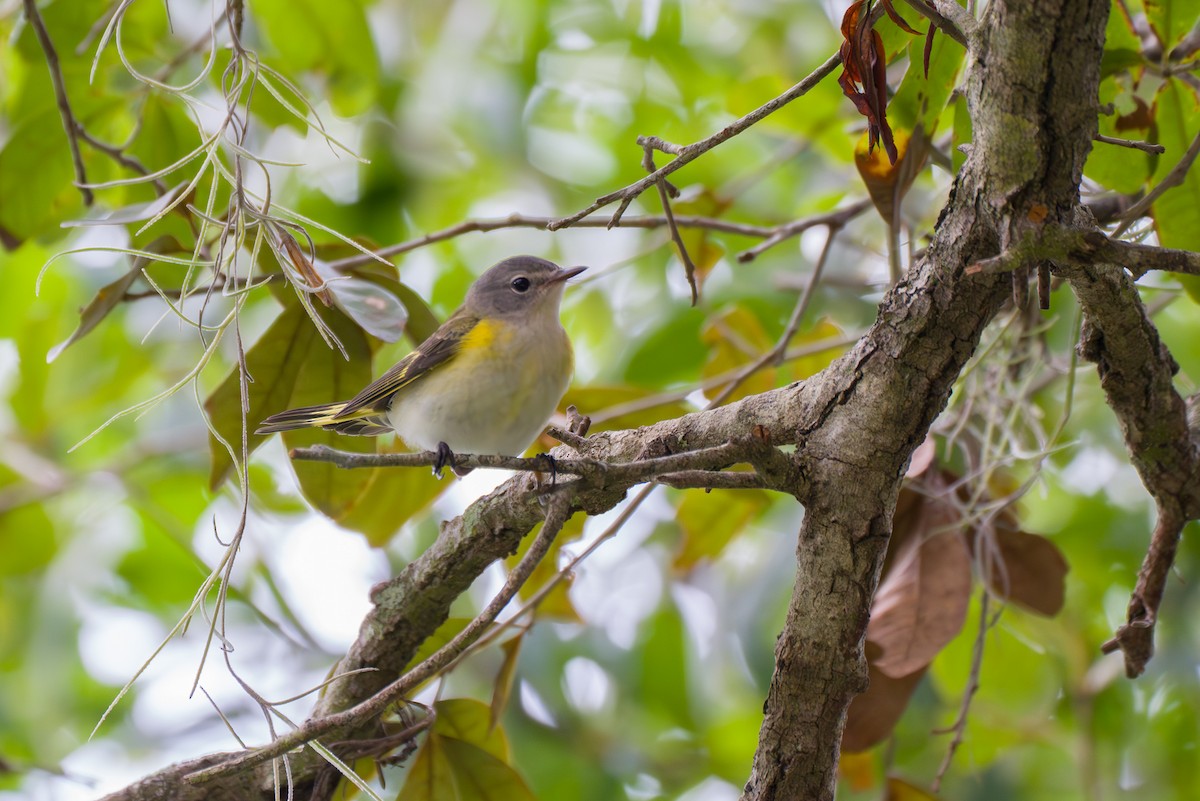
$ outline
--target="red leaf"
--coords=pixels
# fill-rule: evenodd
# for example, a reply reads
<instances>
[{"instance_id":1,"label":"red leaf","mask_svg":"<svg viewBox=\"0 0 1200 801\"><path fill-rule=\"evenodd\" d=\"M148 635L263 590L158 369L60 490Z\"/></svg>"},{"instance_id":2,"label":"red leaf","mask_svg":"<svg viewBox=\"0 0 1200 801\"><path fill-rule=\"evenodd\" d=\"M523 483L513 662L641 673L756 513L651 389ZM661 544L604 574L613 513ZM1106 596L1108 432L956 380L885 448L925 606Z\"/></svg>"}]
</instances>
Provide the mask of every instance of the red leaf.
<instances>
[{"instance_id":1,"label":"red leaf","mask_svg":"<svg viewBox=\"0 0 1200 801\"><path fill-rule=\"evenodd\" d=\"M897 155L891 130L886 118L887 93L886 74L886 60L881 37L869 24L869 14L859 13L867 10L867 0L862 0L846 10L841 26L843 41L840 50L844 70L838 80L844 94L854 103L859 113L868 120L869 149L873 149L878 142L882 142L892 164L896 163Z\"/></svg>"}]
</instances>

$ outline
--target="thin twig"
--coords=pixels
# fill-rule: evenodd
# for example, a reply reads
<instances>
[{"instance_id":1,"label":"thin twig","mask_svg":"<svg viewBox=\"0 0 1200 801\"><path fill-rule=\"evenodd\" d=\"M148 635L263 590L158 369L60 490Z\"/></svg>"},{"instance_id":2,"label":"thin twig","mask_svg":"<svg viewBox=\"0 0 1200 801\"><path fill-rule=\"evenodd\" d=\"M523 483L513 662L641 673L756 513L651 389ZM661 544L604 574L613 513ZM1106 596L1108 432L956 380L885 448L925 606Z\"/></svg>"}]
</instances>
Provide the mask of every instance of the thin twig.
<instances>
[{"instance_id":1,"label":"thin twig","mask_svg":"<svg viewBox=\"0 0 1200 801\"><path fill-rule=\"evenodd\" d=\"M827 238L804 291L798 299L785 330L772 348L744 368L734 378L711 402L711 406L720 405L740 386L751 376L767 365L773 363L777 366L782 365L788 345L800 326L818 284L832 248L833 243L840 225L830 224Z\"/></svg>"},{"instance_id":2,"label":"thin twig","mask_svg":"<svg viewBox=\"0 0 1200 801\"><path fill-rule=\"evenodd\" d=\"M979 629L973 646L971 667L967 685L964 690L958 716L953 725L946 729L935 731L935 733L955 733L948 748L931 786L931 790L935 795L939 790L941 782L950 765L957 750L963 741L968 720L968 715L973 697L980 687L980 678L985 640L990 625L988 617L990 594L986 588L982 592L979 617Z\"/></svg>"},{"instance_id":3,"label":"thin twig","mask_svg":"<svg viewBox=\"0 0 1200 801\"><path fill-rule=\"evenodd\" d=\"M469 233L478 232L484 233L511 228L530 228L546 230L558 218L513 214L506 217L468 220L438 231L378 249L370 255L360 254L329 262L328 267L338 271L344 271L383 258L389 258ZM693 215L674 215L675 225L681 228L696 228L755 238L768 238L779 237L773 244L814 226L826 223L829 218L846 210L839 210L785 223L777 226L763 226ZM665 215L640 215L622 218L617 228L657 229L669 225ZM574 227L583 228L610 228L608 220L579 220ZM870 201L861 201L862 211L870 205Z\"/></svg>"},{"instance_id":4,"label":"thin twig","mask_svg":"<svg viewBox=\"0 0 1200 801\"><path fill-rule=\"evenodd\" d=\"M498 615L524 584L545 555L570 514L571 498L565 494L557 494L551 497L542 528L519 563L510 573L502 589L470 623L444 646L376 694L349 709L310 721L259 749L240 754L222 763L187 775L184 780L192 784L201 784L221 777L235 774L284 754L325 734L357 725L382 714L391 706L440 671L490 627Z\"/></svg>"},{"instance_id":5,"label":"thin twig","mask_svg":"<svg viewBox=\"0 0 1200 801\"><path fill-rule=\"evenodd\" d=\"M671 207L670 198L678 195L678 190L662 176L656 183L657 188L671 240L675 244L677 252L685 270L685 274L691 293L691 305L694 306L698 303L699 293L697 282L697 269L682 238ZM670 153L678 153L678 146L664 141L655 136L638 137L638 143L644 147L643 168L652 175L656 170L653 155L655 149Z\"/></svg>"},{"instance_id":6,"label":"thin twig","mask_svg":"<svg viewBox=\"0 0 1200 801\"><path fill-rule=\"evenodd\" d=\"M712 447L621 463L610 463L592 459L553 459L554 470L559 474L578 475L588 486L605 487L636 484L666 474L690 470L716 470L736 464L757 462L779 452L749 436ZM293 449L290 454L294 459L331 463L344 468L397 467L432 467L438 463L439 454L435 452L395 453L365 453L341 451L320 445L307 448ZM542 473L548 471L548 457L542 456L529 458L481 454L454 454L455 467L476 468L493 468Z\"/></svg>"},{"instance_id":7,"label":"thin twig","mask_svg":"<svg viewBox=\"0 0 1200 801\"><path fill-rule=\"evenodd\" d=\"M907 4L957 42L964 47L968 47L967 35L961 26L969 19L971 23L976 22L965 10L954 4L954 9L962 11L957 13L943 5L942 9L937 8L923 0L906 0ZM947 13L956 18L951 20ZM973 29L975 25L968 26Z\"/></svg>"},{"instance_id":8,"label":"thin twig","mask_svg":"<svg viewBox=\"0 0 1200 801\"><path fill-rule=\"evenodd\" d=\"M744 263L751 261L768 249L817 226L841 227L871 207L873 202L869 199L863 199L841 209L796 220L778 227L760 244L738 254L737 261Z\"/></svg>"},{"instance_id":9,"label":"thin twig","mask_svg":"<svg viewBox=\"0 0 1200 801\"><path fill-rule=\"evenodd\" d=\"M1144 197L1125 212L1118 218L1123 221L1113 233L1114 238L1119 236L1127 230L1135 220L1142 216L1161 195L1169 189L1182 183L1187 173L1200 153L1200 133L1197 134L1188 149L1180 160L1156 186Z\"/></svg>"},{"instance_id":10,"label":"thin twig","mask_svg":"<svg viewBox=\"0 0 1200 801\"><path fill-rule=\"evenodd\" d=\"M584 209L572 215L551 222L547 228L553 231L572 226L598 210L619 200L620 205L608 223L609 227L617 226L629 203L659 181L729 139L739 134L779 109L807 93L841 64L841 53L835 53L806 77L788 90L708 137L693 144L678 147L677 157L646 177L621 189L601 197Z\"/></svg>"},{"instance_id":11,"label":"thin twig","mask_svg":"<svg viewBox=\"0 0 1200 801\"><path fill-rule=\"evenodd\" d=\"M1134 140L1114 137L1098 133L1093 136L1094 141L1110 144L1117 146L1140 150L1147 153L1156 154L1162 154L1166 152L1166 148L1162 144L1151 143L1141 140Z\"/></svg>"},{"instance_id":12,"label":"thin twig","mask_svg":"<svg viewBox=\"0 0 1200 801\"><path fill-rule=\"evenodd\" d=\"M22 0L27 19L34 30L44 54L51 79L57 104L68 140L77 184L85 205L90 206L94 203L94 195L89 187L86 172L78 142L78 137L81 127L75 117L71 108L57 53L36 4L36 0Z\"/></svg>"},{"instance_id":13,"label":"thin twig","mask_svg":"<svg viewBox=\"0 0 1200 801\"><path fill-rule=\"evenodd\" d=\"M1103 644L1100 650L1106 654L1119 650L1123 651L1127 677L1134 678L1142 674L1154 651L1154 630L1167 579L1170 573L1186 519L1179 510L1167 504L1158 503L1158 519L1132 595L1128 606L1127 621L1119 627L1113 638Z\"/></svg>"}]
</instances>

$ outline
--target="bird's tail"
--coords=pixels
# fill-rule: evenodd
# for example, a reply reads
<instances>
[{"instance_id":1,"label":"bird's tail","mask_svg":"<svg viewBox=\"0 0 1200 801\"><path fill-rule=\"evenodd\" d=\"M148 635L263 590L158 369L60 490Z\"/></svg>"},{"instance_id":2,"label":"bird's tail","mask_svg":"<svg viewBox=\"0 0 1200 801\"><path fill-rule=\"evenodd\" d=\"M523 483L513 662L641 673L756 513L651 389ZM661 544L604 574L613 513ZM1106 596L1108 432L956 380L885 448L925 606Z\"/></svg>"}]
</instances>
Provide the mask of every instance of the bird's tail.
<instances>
[{"instance_id":1,"label":"bird's tail","mask_svg":"<svg viewBox=\"0 0 1200 801\"><path fill-rule=\"evenodd\" d=\"M324 427L336 424L338 415L345 406L345 402L302 407L288 410L270 416L263 421L256 430L255 434L266 434L312 427Z\"/></svg>"}]
</instances>

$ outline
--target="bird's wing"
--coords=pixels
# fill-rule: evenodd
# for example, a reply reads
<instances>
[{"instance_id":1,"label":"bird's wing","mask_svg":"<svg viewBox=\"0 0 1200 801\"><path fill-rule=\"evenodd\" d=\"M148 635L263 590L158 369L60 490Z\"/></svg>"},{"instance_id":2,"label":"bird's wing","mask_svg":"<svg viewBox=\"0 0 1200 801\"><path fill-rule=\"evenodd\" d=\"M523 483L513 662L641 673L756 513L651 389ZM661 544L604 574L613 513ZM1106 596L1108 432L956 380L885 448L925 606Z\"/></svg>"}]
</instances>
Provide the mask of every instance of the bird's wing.
<instances>
[{"instance_id":1,"label":"bird's wing","mask_svg":"<svg viewBox=\"0 0 1200 801\"><path fill-rule=\"evenodd\" d=\"M459 351L465 338L477 323L477 319L460 309L413 351L345 404L336 417L340 419L362 417L364 412L383 412L387 410L394 395L402 389L452 359Z\"/></svg>"}]
</instances>

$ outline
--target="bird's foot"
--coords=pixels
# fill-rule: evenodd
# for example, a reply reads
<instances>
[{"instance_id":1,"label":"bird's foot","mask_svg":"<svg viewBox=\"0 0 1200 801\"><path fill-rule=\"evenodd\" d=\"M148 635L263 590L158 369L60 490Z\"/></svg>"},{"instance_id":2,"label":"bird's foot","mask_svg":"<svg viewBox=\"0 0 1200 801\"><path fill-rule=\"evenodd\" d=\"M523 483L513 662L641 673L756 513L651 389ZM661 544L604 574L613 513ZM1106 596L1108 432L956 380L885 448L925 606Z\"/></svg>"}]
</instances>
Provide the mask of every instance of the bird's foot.
<instances>
[{"instance_id":1,"label":"bird's foot","mask_svg":"<svg viewBox=\"0 0 1200 801\"><path fill-rule=\"evenodd\" d=\"M433 473L436 478L441 479L443 469L449 466L454 475L461 478L471 472L474 468L466 467L461 467L456 464L456 459L455 455L447 443L443 441L438 443L436 451L436 458L433 467Z\"/></svg>"}]
</instances>

